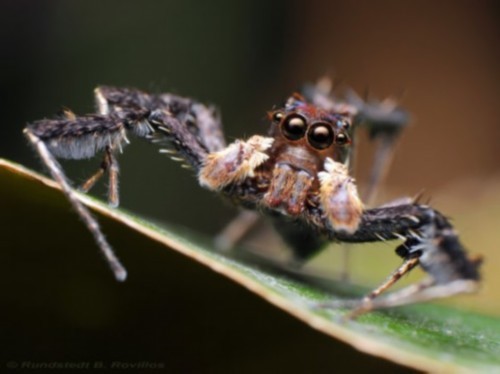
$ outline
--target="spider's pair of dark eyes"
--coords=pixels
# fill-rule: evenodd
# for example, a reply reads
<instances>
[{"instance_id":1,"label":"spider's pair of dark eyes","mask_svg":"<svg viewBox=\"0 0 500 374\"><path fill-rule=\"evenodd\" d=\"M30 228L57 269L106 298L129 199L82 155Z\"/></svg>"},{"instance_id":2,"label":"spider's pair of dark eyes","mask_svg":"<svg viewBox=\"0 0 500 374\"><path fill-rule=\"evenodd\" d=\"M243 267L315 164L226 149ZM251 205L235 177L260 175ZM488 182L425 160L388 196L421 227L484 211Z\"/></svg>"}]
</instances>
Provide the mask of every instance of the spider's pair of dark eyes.
<instances>
[{"instance_id":1,"label":"spider's pair of dark eyes","mask_svg":"<svg viewBox=\"0 0 500 374\"><path fill-rule=\"evenodd\" d=\"M317 149L325 149L332 145L334 141L339 145L343 145L347 143L348 139L346 135L342 133L337 134L336 136L331 126L325 123L316 123L308 128L306 121L301 115L289 115L281 124L281 129L284 136L290 140L299 140L307 133L307 138L310 145ZM280 121L283 117L282 113L277 113L274 117L275 121Z\"/></svg>"}]
</instances>

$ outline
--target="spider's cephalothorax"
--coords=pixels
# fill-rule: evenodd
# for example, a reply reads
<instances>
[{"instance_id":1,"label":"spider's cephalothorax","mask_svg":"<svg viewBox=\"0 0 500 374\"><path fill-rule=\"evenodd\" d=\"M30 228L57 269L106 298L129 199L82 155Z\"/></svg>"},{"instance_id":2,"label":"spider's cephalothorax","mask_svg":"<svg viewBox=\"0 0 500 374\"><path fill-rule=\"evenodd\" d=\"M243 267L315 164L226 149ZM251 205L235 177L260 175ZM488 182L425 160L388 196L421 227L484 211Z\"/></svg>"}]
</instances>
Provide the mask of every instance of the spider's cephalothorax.
<instances>
[{"instance_id":1,"label":"spider's cephalothorax","mask_svg":"<svg viewBox=\"0 0 500 374\"><path fill-rule=\"evenodd\" d=\"M348 105L340 105L337 111L327 111L306 102L304 98L294 95L289 99L284 107L273 111L269 115L271 123L270 137L254 136L246 142L236 142L223 150L209 155L199 173L201 184L213 190L221 190L232 198L261 209L280 214L289 219L309 219L308 214L313 211L323 212L328 226L337 231L355 232L358 227L362 212L362 206L353 179L348 175L346 164L350 142L350 133L355 109Z\"/></svg>"},{"instance_id":2,"label":"spider's cephalothorax","mask_svg":"<svg viewBox=\"0 0 500 374\"><path fill-rule=\"evenodd\" d=\"M395 253L403 259L402 265L384 282L362 300L334 302L324 306L350 306L355 309L349 316L354 317L367 311L462 293L476 291L479 281L479 259L469 258L452 226L442 214L428 206L420 204L414 199L405 198L374 208L365 208L359 196L354 180L349 174L354 154L356 130L367 127L371 138L379 143L374 159L374 167L364 201L370 201L386 170L396 138L408 122L408 114L392 101L365 101L349 91L346 99L340 100L332 95L327 81L323 80L316 85L306 86L301 95L295 94L280 108L270 111L268 117L271 126L268 136L255 135L246 140L238 140L226 146L219 118L215 110L191 99L169 94L152 95L137 90L102 87L95 89L98 113L80 117L68 112L63 118L38 121L26 127L25 133L77 211L91 231L119 279L124 279L125 274L95 220L77 198L54 157L79 159L93 156L99 151L104 151L104 159L100 170L82 186L86 192L107 170L110 174L110 204L118 205L117 179L118 165L114 154L128 142L127 133L170 146L161 150L195 170L200 185L222 195L243 208L260 211L272 218L275 227L292 249L296 263L302 262L322 248L328 240L354 243L395 240L402 240ZM418 265L430 275L426 280L382 298L377 297ZM223 235L221 248L230 246L243 230L237 228L238 235ZM255 216L244 213L245 222L255 222Z\"/></svg>"}]
</instances>

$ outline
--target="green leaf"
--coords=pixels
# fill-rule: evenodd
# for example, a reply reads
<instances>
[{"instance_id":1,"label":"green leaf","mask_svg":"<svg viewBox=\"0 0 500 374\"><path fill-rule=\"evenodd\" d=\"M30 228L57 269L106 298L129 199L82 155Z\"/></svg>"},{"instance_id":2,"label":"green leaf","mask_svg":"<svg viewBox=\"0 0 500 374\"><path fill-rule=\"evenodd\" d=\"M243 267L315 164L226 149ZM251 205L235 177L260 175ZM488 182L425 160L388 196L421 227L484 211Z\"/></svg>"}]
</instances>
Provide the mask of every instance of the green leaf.
<instances>
[{"instance_id":1,"label":"green leaf","mask_svg":"<svg viewBox=\"0 0 500 374\"><path fill-rule=\"evenodd\" d=\"M188 266L196 268L197 262L241 286L239 294L245 295L244 288L312 328L368 354L384 358L393 362L421 370L436 372L479 371L500 372L500 319L475 313L432 304L418 305L371 313L353 321L342 323L341 318L345 311L315 310L310 306L316 302L347 295L359 295L363 292L362 288L331 281L326 282L281 268L275 264L265 262L251 254L231 256L222 255L213 248L211 239L187 229L164 224L157 225L119 209L111 209L106 205L86 195L79 195L82 202L104 217L105 232L110 219L163 245L167 251L173 250L189 258ZM33 204L34 199L43 200L49 213L51 205L56 210L66 206L60 195L50 192L58 187L56 183L15 163L0 159L0 185L1 207L7 207L10 229L16 232L23 224L18 217L30 215L28 207L21 204ZM227 299L227 320L230 324L233 318L251 321L256 318L264 321L272 315L271 309L266 309L264 313L256 316L251 313L251 309L240 310ZM175 274L176 278L191 277L190 288L185 293L209 293L196 271L184 275L173 266L162 271ZM172 300L172 308L183 310L183 300ZM305 356L313 357L312 348L305 346L301 349ZM292 343L294 333L300 329L299 324L289 326ZM218 294L218 300L225 300L224 294ZM337 354L332 344L331 356ZM129 267L132 278L138 278ZM242 337L252 331L241 331ZM135 254L138 258L148 254L144 253ZM208 312L198 310L197 314L203 315ZM336 368L332 367L325 370L334 372ZM156 264L147 265L153 270ZM240 343L231 341L230 345ZM270 330L270 336L276 331ZM111 282L111 274L107 274Z\"/></svg>"}]
</instances>

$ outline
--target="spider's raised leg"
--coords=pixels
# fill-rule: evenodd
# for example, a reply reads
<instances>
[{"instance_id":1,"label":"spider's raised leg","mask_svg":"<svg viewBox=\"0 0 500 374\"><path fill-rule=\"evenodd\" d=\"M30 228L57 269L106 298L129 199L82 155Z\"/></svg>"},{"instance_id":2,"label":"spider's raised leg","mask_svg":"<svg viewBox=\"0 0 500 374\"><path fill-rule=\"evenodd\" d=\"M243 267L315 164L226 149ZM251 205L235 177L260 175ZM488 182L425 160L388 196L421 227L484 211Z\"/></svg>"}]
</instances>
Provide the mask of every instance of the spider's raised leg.
<instances>
[{"instance_id":1,"label":"spider's raised leg","mask_svg":"<svg viewBox=\"0 0 500 374\"><path fill-rule=\"evenodd\" d=\"M223 188L209 174L213 173L221 178L226 176L219 162L228 161L238 170L243 171L241 177L251 170L247 167L241 168L235 164L232 155L239 149L239 145L246 144L245 151L247 153L260 150L262 145L254 144L250 139L248 143L236 142L226 148L226 143L224 139L220 117L215 108L189 99L170 94L164 94L158 96L165 105L166 109L153 112L150 117L152 125L168 140L173 149L164 149L160 152L171 154L173 159L177 161L184 160L198 172L202 165L206 165L205 171L200 173L202 185L205 181L213 189ZM235 246L248 231L257 223L259 215L251 211L243 211L222 230L215 240L216 247L222 250L228 250ZM259 162L255 156L251 162ZM262 155L260 152L255 155Z\"/></svg>"},{"instance_id":2,"label":"spider's raised leg","mask_svg":"<svg viewBox=\"0 0 500 374\"><path fill-rule=\"evenodd\" d=\"M77 116L69 110L65 110L60 118L37 121L27 126L24 132L31 143L54 178L59 184L73 207L90 231L118 280L125 280L126 272L113 252L110 245L106 240L96 220L77 198L56 158L77 159L84 159L94 157L99 151L104 151L104 157L100 169L84 183L82 189L87 192L107 171L109 175L109 183L108 198L110 205L117 206L119 201L118 192L118 163L114 155L114 151L121 151L123 146L128 143L127 132L142 138L151 139L156 131L151 123L150 117L153 111L174 109L171 100L167 102L162 95L151 95L138 90L113 88L109 87L98 87L95 91L96 104L99 114L91 114L83 116ZM197 113L203 113L203 108L197 108Z\"/></svg>"},{"instance_id":3,"label":"spider's raised leg","mask_svg":"<svg viewBox=\"0 0 500 374\"><path fill-rule=\"evenodd\" d=\"M170 95L164 95L163 98L172 105L175 110L157 110L152 113L149 118L151 124L168 142L172 149L162 149L161 152L171 154L171 158L177 161L186 161L198 174L200 185L215 191L220 191L233 182L242 180L252 175L255 168L269 158L263 151L267 150L272 144L272 139L259 136L252 137L246 141L238 140L226 147L222 134L221 126L218 117L214 117L214 110L197 103L189 110L189 100ZM221 250L229 250L253 227L258 220L258 214L251 211L244 210L215 238L215 245Z\"/></svg>"},{"instance_id":4,"label":"spider's raised leg","mask_svg":"<svg viewBox=\"0 0 500 374\"><path fill-rule=\"evenodd\" d=\"M187 140L185 136L183 141L177 140L184 144L190 144L196 141L201 144L208 152L219 152L227 146L223 136L222 125L219 114L215 108L194 101L190 99L184 98L169 94L161 95L164 102L168 103L169 109L173 116L180 120L189 131L194 135L196 139ZM215 237L214 242L217 249L224 251L232 249L257 223L260 217L258 213L247 210L243 210L222 229L220 233Z\"/></svg>"},{"instance_id":5,"label":"spider's raised leg","mask_svg":"<svg viewBox=\"0 0 500 374\"><path fill-rule=\"evenodd\" d=\"M137 136L156 142L169 141L182 156L186 156L189 163L198 165L205 156L208 150L213 151L223 148L225 144L222 135L220 121L214 109L192 100L171 94L150 94L136 89L101 86L95 89L95 100L98 111L103 115L111 115L122 119L126 129ZM110 202L118 202L118 165L112 151L107 151L100 170L109 169L109 190ZM101 176L103 172L99 171L88 181L90 185ZM175 155L172 159L179 160ZM194 152L198 155L193 158ZM172 137L171 132L175 133Z\"/></svg>"},{"instance_id":6,"label":"spider's raised leg","mask_svg":"<svg viewBox=\"0 0 500 374\"><path fill-rule=\"evenodd\" d=\"M187 127L187 128L209 152L216 152L221 150L226 147L226 144L223 133L220 115L215 107L206 105L190 99L170 94L164 94L159 97L168 107L171 114Z\"/></svg>"},{"instance_id":7,"label":"spider's raised leg","mask_svg":"<svg viewBox=\"0 0 500 374\"><path fill-rule=\"evenodd\" d=\"M148 117L156 111L163 111L170 117L175 119L178 123L173 130L183 127L183 131L190 132L192 136L189 142L195 141L209 152L215 152L225 148L226 144L224 139L220 117L215 107L205 105L192 99L168 93L158 94L151 94L135 89L101 86L95 89L96 103L100 113L116 113L128 119L128 126L130 130L143 134L148 132L148 128L151 124ZM161 124L160 113L152 116ZM150 132L155 129L149 128Z\"/></svg>"},{"instance_id":8,"label":"spider's raised leg","mask_svg":"<svg viewBox=\"0 0 500 374\"><path fill-rule=\"evenodd\" d=\"M68 158L79 158L76 156L89 156L88 152L92 153L85 144L77 144L80 139L74 139L74 127L71 122L60 122L56 120L43 120L26 127L24 132L30 142L39 155L54 179L61 187L64 193L75 210L88 228L102 252L115 276L117 280L122 281L126 280L127 272L114 253L111 247L105 238L96 220L89 211L78 199L75 192L71 187L62 169L52 153L55 153ZM112 129L117 123L101 117L101 125ZM91 120L96 120L95 116ZM47 138L46 142L42 139Z\"/></svg>"},{"instance_id":9,"label":"spider's raised leg","mask_svg":"<svg viewBox=\"0 0 500 374\"><path fill-rule=\"evenodd\" d=\"M62 117L55 119L48 119L34 122L26 127L25 133L54 178L60 185L63 191L72 205L92 234L118 280L125 280L126 272L115 255L105 238L96 220L77 198L56 158L74 159L76 160L94 157L100 150L105 153L101 169L85 182L83 188L87 190L108 170L110 177L108 196L110 205L118 205L118 164L113 154L114 150L120 150L129 142L126 135L128 131L140 137L148 138L154 131L147 120L150 110L149 106L154 104L150 95L130 90L129 104L122 107L113 102L113 94L109 90L109 98L98 88L95 93L98 110L100 114L91 114L83 116L77 116L69 110L65 110ZM125 93L117 89L112 92ZM119 95L123 101L126 95Z\"/></svg>"},{"instance_id":10,"label":"spider's raised leg","mask_svg":"<svg viewBox=\"0 0 500 374\"><path fill-rule=\"evenodd\" d=\"M178 154L170 157L176 161L185 162L197 172L198 172L203 165L209 153L205 146L196 135L191 132L186 125L177 118L168 110L155 110L149 117L150 124L161 134L163 139L167 141L169 146L174 149L163 149L159 152L170 154Z\"/></svg>"}]
</instances>

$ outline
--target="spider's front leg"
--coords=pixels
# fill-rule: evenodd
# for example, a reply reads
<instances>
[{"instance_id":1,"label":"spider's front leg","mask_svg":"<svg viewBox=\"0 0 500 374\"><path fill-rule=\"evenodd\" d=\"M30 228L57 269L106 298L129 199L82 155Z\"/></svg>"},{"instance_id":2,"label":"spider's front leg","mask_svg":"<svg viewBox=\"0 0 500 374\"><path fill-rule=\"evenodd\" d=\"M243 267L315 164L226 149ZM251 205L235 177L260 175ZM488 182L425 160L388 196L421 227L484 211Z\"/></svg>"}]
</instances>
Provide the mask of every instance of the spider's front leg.
<instances>
[{"instance_id":1,"label":"spider's front leg","mask_svg":"<svg viewBox=\"0 0 500 374\"><path fill-rule=\"evenodd\" d=\"M469 258L452 226L441 213L425 205L410 203L393 204L363 211L355 208L357 195L355 189L346 187L350 183L345 174L339 173L340 167L333 161L327 159L324 172L320 175L322 186L320 193L322 206L325 216L325 231L333 239L345 242L356 243L403 239L404 243L396 248L396 253L403 258L403 264L384 282L361 300L321 304L325 307L354 307L348 318L353 318L372 310L397 306L470 292L477 290L480 277L478 270L480 260ZM384 298L377 298L418 264L429 276L425 281L390 294ZM338 200L338 196L344 196L343 200L346 204L333 204ZM339 225L339 216L344 218L344 223ZM345 225L347 221L355 224Z\"/></svg>"},{"instance_id":2,"label":"spider's front leg","mask_svg":"<svg viewBox=\"0 0 500 374\"><path fill-rule=\"evenodd\" d=\"M149 121L155 129L163 134L163 136L180 156L179 160L185 161L197 172L200 185L210 190L219 192L229 185L236 184L246 179L254 176L255 169L264 163L270 157L266 152L274 142L273 138L255 135L245 141L237 140L224 148L210 151L208 145L210 139L195 133L184 123L180 122L171 112L164 110L155 110L149 117ZM171 149L165 149L163 153L172 153Z\"/></svg>"},{"instance_id":3,"label":"spider's front leg","mask_svg":"<svg viewBox=\"0 0 500 374\"><path fill-rule=\"evenodd\" d=\"M113 145L121 143L123 139L123 129L121 121L113 117L90 115L78 117L69 112L64 116L66 117L53 120L47 119L28 124L24 131L26 136L55 180L59 185L73 207L88 228L109 264L117 280L121 281L125 280L127 273L102 232L97 221L83 204L79 200L63 170L55 158L81 159L92 157L100 149L105 148L105 152L109 152ZM101 135L100 139L96 134Z\"/></svg>"},{"instance_id":4,"label":"spider's front leg","mask_svg":"<svg viewBox=\"0 0 500 374\"><path fill-rule=\"evenodd\" d=\"M119 169L115 154L129 143L128 135L132 134L137 137L149 140L173 140L174 146L181 149L187 161L196 167L201 165L209 151L217 151L225 145L219 119L214 109L189 99L169 94L149 94L140 90L102 86L95 89L95 98L98 114L90 114L79 116L66 109L58 118L39 120L27 125L24 131L25 135L39 155L53 177L58 183L71 204L90 231L118 280L124 280L127 272L116 256L101 230L97 221L86 207L81 203L56 158L80 160L93 157L102 151L104 153L100 169L82 184L81 191L88 192L107 172L109 176L108 203L115 207L119 205L118 182Z\"/></svg>"},{"instance_id":5,"label":"spider's front leg","mask_svg":"<svg viewBox=\"0 0 500 374\"><path fill-rule=\"evenodd\" d=\"M245 142L238 141L227 147L223 135L220 117L215 108L172 95L166 94L161 96L171 107L169 111L161 110L154 111L150 117L153 126L164 135L158 140L167 139L170 145L170 149L162 149L161 153L169 154L174 161L185 161L198 173L200 182L204 186L212 190L218 191L233 181L252 174L254 168L268 157L260 152L267 150L269 141L259 137L254 137ZM215 238L215 244L218 249L226 251L230 249L256 224L260 217L257 213L249 210L242 210L239 215L228 224Z\"/></svg>"}]
</instances>

